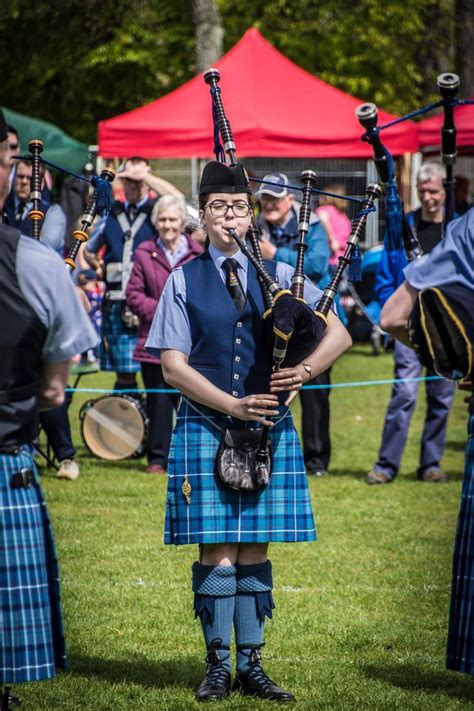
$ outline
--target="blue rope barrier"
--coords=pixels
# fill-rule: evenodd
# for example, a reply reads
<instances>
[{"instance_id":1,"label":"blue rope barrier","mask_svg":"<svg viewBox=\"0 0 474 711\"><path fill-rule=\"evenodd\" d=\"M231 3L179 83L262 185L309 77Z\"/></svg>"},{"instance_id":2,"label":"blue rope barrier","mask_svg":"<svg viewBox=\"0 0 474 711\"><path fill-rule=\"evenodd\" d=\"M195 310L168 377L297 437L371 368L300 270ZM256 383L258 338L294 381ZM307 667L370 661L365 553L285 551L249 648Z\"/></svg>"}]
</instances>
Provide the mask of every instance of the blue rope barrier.
<instances>
[{"instance_id":1,"label":"blue rope barrier","mask_svg":"<svg viewBox=\"0 0 474 711\"><path fill-rule=\"evenodd\" d=\"M311 390L332 389L352 387L363 387L375 385L382 385L406 382L419 382L443 380L441 376L424 376L420 377L363 381L349 382L315 385L305 385L300 390ZM131 388L118 390L103 388L65 388L65 392L93 393L112 394L116 395L133 393L144 394L148 393L153 394L179 394L180 391L170 388L147 389L143 388Z\"/></svg>"}]
</instances>

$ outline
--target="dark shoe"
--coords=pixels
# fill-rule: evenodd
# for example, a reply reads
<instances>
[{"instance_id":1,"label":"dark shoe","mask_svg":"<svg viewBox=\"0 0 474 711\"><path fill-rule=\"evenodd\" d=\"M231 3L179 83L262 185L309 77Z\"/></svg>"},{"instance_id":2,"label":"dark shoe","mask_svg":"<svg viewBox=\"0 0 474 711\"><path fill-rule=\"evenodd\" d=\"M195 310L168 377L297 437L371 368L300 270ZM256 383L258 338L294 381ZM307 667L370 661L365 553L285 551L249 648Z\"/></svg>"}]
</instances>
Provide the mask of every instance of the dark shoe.
<instances>
[{"instance_id":1,"label":"dark shoe","mask_svg":"<svg viewBox=\"0 0 474 711\"><path fill-rule=\"evenodd\" d=\"M447 477L442 470L434 468L429 468L423 472L418 474L418 479L425 482L440 483L447 482Z\"/></svg>"},{"instance_id":2,"label":"dark shoe","mask_svg":"<svg viewBox=\"0 0 474 711\"><path fill-rule=\"evenodd\" d=\"M10 687L6 687L2 688L0 685L0 711L9 711L15 706L21 705L21 702L19 698L11 693Z\"/></svg>"},{"instance_id":3,"label":"dark shoe","mask_svg":"<svg viewBox=\"0 0 474 711\"><path fill-rule=\"evenodd\" d=\"M220 659L219 652L221 640L214 640L212 644L208 649L208 653L206 659L206 674L196 693L196 699L199 701L209 701L221 699L226 697L230 694L231 680L231 675Z\"/></svg>"},{"instance_id":4,"label":"dark shoe","mask_svg":"<svg viewBox=\"0 0 474 711\"><path fill-rule=\"evenodd\" d=\"M375 470L371 470L368 474L365 481L369 484L387 484L393 481L391 477L387 474L381 471Z\"/></svg>"},{"instance_id":5,"label":"dark shoe","mask_svg":"<svg viewBox=\"0 0 474 711\"><path fill-rule=\"evenodd\" d=\"M249 670L243 673L238 673L233 686L233 691L246 695L258 697L263 699L272 700L283 702L292 702L296 698L289 692L284 690L280 687L272 680L268 676L263 670L261 666L261 656L259 648L255 648L252 652L249 659L250 666Z\"/></svg>"},{"instance_id":6,"label":"dark shoe","mask_svg":"<svg viewBox=\"0 0 474 711\"><path fill-rule=\"evenodd\" d=\"M158 464L151 464L146 467L145 471L146 473L157 474L165 474L166 472L165 468L162 466Z\"/></svg>"}]
</instances>

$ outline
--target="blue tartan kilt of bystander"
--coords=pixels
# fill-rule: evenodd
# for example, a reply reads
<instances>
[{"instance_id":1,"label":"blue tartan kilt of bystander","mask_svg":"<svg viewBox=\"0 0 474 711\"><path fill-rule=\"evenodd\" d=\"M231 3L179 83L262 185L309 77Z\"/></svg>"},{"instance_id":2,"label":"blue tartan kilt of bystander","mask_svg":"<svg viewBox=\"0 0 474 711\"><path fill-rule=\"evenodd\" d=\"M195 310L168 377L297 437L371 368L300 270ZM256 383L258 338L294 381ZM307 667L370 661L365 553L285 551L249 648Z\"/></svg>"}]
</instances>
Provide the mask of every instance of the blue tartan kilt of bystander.
<instances>
[{"instance_id":1,"label":"blue tartan kilt of bystander","mask_svg":"<svg viewBox=\"0 0 474 711\"><path fill-rule=\"evenodd\" d=\"M140 369L140 363L132 358L137 341L137 330L126 326L121 319L121 314L123 302L117 301L109 304L107 309L102 318L101 335L101 340L99 352L101 370L105 371L120 372L138 372Z\"/></svg>"}]
</instances>

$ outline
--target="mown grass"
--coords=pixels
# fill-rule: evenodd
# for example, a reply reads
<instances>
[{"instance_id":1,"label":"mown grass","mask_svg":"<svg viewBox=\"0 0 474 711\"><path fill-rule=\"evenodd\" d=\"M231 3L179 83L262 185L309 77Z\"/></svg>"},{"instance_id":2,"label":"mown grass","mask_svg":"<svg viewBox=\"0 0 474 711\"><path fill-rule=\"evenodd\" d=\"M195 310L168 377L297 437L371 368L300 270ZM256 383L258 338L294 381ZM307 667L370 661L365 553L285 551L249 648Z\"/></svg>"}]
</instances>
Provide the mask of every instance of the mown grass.
<instances>
[{"instance_id":1,"label":"mown grass","mask_svg":"<svg viewBox=\"0 0 474 711\"><path fill-rule=\"evenodd\" d=\"M424 399L422 394L414 418L400 476L391 486L368 487L363 479L376 457L390 386L333 390L331 395L333 453L330 476L323 480L309 480L320 539L314 544L272 545L276 611L266 630L265 667L276 680L293 691L297 698L295 709L445 710L472 708L474 688L471 678L445 671L444 664L452 547L462 477L466 414L461 395L457 394L450 420L444 466L450 478L446 486L415 481ZM75 483L56 480L52 471L44 471L43 482L55 530L62 573L62 588L70 669L53 681L19 687L24 709L95 709L100 711L134 709L201 709L193 695L203 673L203 648L199 625L193 618L189 568L197 554L194 545L178 548L162 545L166 478L145 475L142 460L111 464L91 458L80 445L81 476ZM376 379L392 376L391 356L372 357L366 347L356 347L336 364L332 374L334 382ZM267 709L271 703L233 696L220 704L226 709ZM104 374L85 377L80 386L109 387L113 378ZM79 443L77 411L88 395L76 394L70 413L76 439Z\"/></svg>"}]
</instances>

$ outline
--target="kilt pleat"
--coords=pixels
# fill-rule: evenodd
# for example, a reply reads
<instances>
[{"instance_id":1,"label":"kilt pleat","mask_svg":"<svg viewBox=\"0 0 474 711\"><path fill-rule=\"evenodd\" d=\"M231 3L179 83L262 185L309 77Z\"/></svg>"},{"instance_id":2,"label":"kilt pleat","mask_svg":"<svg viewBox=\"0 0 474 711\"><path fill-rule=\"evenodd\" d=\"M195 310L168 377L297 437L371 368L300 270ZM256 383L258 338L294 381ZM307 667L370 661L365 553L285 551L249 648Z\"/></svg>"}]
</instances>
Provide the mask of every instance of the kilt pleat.
<instances>
[{"instance_id":1,"label":"kilt pleat","mask_svg":"<svg viewBox=\"0 0 474 711\"><path fill-rule=\"evenodd\" d=\"M468 426L468 440L466 448L465 468L454 550L450 612L448 633L447 664L448 669L459 671L474 675L474 414L470 414Z\"/></svg>"},{"instance_id":2,"label":"kilt pleat","mask_svg":"<svg viewBox=\"0 0 474 711\"><path fill-rule=\"evenodd\" d=\"M315 540L316 534L300 443L289 412L271 431L273 451L273 473L267 486L260 491L241 493L229 489L216 479L214 472L215 459L222 434L215 425L225 428L230 426L229 419L203 407L198 413L184 398L180 406L172 439L169 459L165 543L176 544L239 542L297 542ZM182 491L185 474L191 486L191 504L187 503ZM211 423L202 416L201 411L210 417Z\"/></svg>"},{"instance_id":3,"label":"kilt pleat","mask_svg":"<svg viewBox=\"0 0 474 711\"><path fill-rule=\"evenodd\" d=\"M137 341L137 333L136 329L131 329L126 326L121 319L122 302L118 301L110 303L107 312L103 315L101 331L101 341L99 350L100 364L101 370L117 372L138 372L140 369L140 363L132 358Z\"/></svg>"},{"instance_id":4,"label":"kilt pleat","mask_svg":"<svg viewBox=\"0 0 474 711\"><path fill-rule=\"evenodd\" d=\"M7 683L16 683L46 679L55 676L55 667L64 668L66 660L60 601L58 568L50 522L38 478L38 473L29 447L23 447L17 455L0 454L0 681ZM23 468L33 469L36 481L27 488L13 489L10 484L11 476Z\"/></svg>"}]
</instances>

